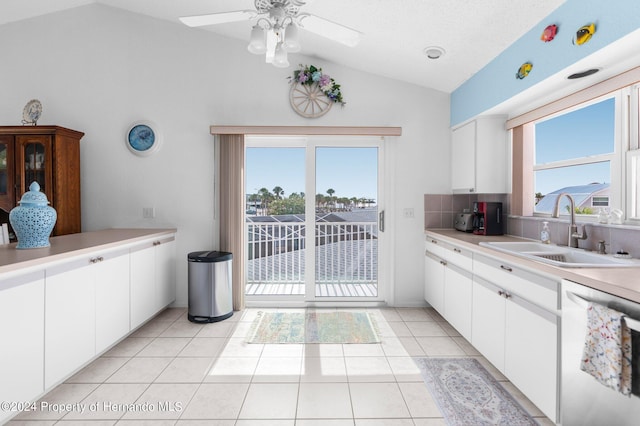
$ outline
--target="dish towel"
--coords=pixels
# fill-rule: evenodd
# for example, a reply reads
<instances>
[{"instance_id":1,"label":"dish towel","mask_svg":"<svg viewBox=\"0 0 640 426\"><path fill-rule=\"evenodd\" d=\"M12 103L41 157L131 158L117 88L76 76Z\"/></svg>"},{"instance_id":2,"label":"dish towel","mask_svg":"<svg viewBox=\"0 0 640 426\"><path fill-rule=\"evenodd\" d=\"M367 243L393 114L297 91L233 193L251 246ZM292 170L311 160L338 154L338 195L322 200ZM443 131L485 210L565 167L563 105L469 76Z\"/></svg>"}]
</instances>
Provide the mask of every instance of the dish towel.
<instances>
[{"instance_id":1,"label":"dish towel","mask_svg":"<svg viewBox=\"0 0 640 426\"><path fill-rule=\"evenodd\" d=\"M610 308L594 303L589 303L587 310L587 331L581 364L581 369L591 375L602 384L626 395L630 395L631 391L631 333L624 321L624 314Z\"/></svg>"}]
</instances>

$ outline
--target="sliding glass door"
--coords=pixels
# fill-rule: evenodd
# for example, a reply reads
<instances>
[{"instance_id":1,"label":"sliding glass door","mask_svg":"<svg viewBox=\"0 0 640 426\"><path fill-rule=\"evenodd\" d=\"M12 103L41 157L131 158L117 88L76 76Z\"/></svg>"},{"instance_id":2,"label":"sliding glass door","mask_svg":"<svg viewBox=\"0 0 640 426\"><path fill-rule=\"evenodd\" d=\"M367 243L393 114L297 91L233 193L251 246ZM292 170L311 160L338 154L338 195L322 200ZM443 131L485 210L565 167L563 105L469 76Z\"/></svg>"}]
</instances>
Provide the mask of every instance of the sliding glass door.
<instances>
[{"instance_id":1,"label":"sliding glass door","mask_svg":"<svg viewBox=\"0 0 640 426\"><path fill-rule=\"evenodd\" d=\"M247 300L267 300L271 301L294 300L305 301L382 300L379 287L381 242L384 236L379 227L383 203L381 187L382 175L383 140L378 138L355 138L315 137L304 138L246 137L246 213L247 275L246 292Z\"/></svg>"}]
</instances>

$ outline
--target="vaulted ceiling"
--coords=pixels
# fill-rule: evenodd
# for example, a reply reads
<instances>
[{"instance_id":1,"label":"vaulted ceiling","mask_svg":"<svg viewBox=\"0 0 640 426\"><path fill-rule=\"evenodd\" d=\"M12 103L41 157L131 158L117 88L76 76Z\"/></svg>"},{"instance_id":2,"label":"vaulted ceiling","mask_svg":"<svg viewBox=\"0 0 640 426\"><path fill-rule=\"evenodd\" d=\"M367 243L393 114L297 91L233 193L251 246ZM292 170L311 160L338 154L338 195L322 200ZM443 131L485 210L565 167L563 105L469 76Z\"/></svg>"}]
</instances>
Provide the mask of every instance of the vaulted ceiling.
<instances>
[{"instance_id":1,"label":"vaulted ceiling","mask_svg":"<svg viewBox=\"0 0 640 426\"><path fill-rule=\"evenodd\" d=\"M494 0L308 0L300 10L346 26L362 33L362 39L356 47L348 47L306 31L300 30L301 54L341 64L375 74L450 93L564 2L560 0L530 1ZM254 0L1 0L0 5L0 24L22 20L36 16L93 3L102 4L181 24L178 17L241 10L254 10ZM253 22L244 21L190 29L194 31L210 31L225 36L247 41ZM429 60L423 51L427 46L441 46L447 53L438 60ZM237 54L251 54L244 49Z\"/></svg>"}]
</instances>

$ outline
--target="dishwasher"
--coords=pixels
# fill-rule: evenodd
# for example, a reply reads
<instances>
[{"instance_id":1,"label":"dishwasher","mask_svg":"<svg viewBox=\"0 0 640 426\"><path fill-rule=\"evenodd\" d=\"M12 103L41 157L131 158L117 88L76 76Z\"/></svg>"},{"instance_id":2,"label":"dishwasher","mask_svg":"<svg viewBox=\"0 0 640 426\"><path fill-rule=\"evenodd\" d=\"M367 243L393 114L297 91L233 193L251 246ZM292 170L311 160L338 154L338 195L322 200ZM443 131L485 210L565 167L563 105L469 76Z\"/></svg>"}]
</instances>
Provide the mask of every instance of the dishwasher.
<instances>
[{"instance_id":1,"label":"dishwasher","mask_svg":"<svg viewBox=\"0 0 640 426\"><path fill-rule=\"evenodd\" d=\"M562 280L561 359L561 426L628 426L640 424L640 397L634 395L626 396L601 384L589 374L580 369L581 361L587 329L587 307L589 302L595 302L625 314L628 328L640 331L640 304L569 281ZM632 353L632 369L636 369L640 361L640 353Z\"/></svg>"}]
</instances>

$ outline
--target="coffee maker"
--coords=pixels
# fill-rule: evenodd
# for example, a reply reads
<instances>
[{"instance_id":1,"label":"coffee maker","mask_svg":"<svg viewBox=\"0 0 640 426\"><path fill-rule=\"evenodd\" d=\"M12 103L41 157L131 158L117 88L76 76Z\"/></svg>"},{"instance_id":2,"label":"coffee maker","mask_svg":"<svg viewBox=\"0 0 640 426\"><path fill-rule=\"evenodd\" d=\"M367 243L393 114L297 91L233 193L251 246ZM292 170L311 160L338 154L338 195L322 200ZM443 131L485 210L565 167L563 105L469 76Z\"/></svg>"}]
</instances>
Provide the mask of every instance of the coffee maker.
<instances>
[{"instance_id":1,"label":"coffee maker","mask_svg":"<svg viewBox=\"0 0 640 426\"><path fill-rule=\"evenodd\" d=\"M478 201L473 203L473 233L479 235L503 235L504 231L503 227L502 208L502 202L482 202Z\"/></svg>"}]
</instances>

